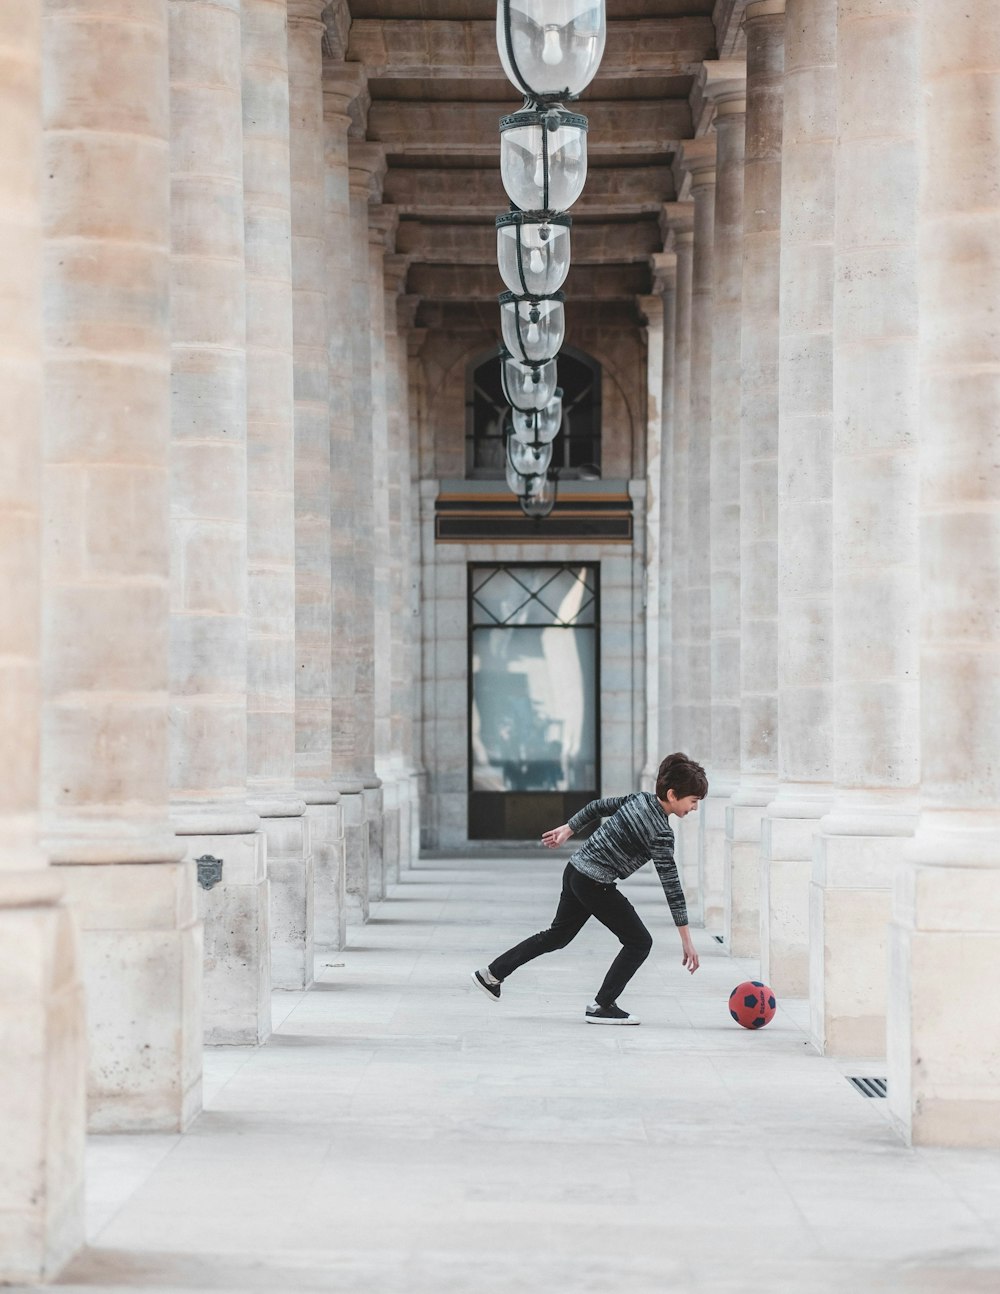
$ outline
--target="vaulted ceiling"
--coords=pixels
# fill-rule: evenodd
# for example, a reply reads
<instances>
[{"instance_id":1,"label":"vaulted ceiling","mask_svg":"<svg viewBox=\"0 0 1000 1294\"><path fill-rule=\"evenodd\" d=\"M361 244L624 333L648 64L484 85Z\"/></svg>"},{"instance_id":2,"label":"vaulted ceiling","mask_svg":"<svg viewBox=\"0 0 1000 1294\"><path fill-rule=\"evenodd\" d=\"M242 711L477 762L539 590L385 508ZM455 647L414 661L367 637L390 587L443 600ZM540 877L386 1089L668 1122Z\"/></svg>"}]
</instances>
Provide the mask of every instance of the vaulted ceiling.
<instances>
[{"instance_id":1,"label":"vaulted ceiling","mask_svg":"<svg viewBox=\"0 0 1000 1294\"><path fill-rule=\"evenodd\" d=\"M383 148L388 162L382 200L397 209L400 219L395 250L409 259L407 291L431 303L487 302L503 289L496 267L495 216L509 208L499 172L499 118L521 107L522 98L502 74L496 49L494 0L350 0L350 28L345 34L346 60L365 65L369 98L365 138ZM662 206L678 198L677 146L697 133L699 68L703 61L737 52L743 0L607 0L608 40L600 72L577 104L589 120L589 174L583 195L573 208L573 266L565 288L568 300L619 302L651 290L650 255L663 247Z\"/></svg>"}]
</instances>

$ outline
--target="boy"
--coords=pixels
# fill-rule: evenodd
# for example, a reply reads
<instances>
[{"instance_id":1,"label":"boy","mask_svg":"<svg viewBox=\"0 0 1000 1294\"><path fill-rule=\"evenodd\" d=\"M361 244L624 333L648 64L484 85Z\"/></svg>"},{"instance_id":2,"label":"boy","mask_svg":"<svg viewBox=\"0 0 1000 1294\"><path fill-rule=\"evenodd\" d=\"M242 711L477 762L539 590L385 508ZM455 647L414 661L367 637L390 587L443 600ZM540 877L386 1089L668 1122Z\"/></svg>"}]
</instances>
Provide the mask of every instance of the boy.
<instances>
[{"instance_id":1,"label":"boy","mask_svg":"<svg viewBox=\"0 0 1000 1294\"><path fill-rule=\"evenodd\" d=\"M681 937L684 966L693 974L700 964L687 924L686 904L673 855L673 834L668 815L687 816L707 793L708 783L703 767L679 752L666 757L659 766L655 795L647 792L593 801L559 827L543 833L542 844L555 849L598 816L608 819L571 857L563 874L562 894L551 927L519 943L473 975L475 982L495 1000L500 999L502 982L517 968L542 954L568 945L592 915L618 937L622 946L584 1017L593 1024L638 1025L639 1020L617 1006L617 998L651 951L652 938L631 903L618 891L616 884L652 859Z\"/></svg>"}]
</instances>

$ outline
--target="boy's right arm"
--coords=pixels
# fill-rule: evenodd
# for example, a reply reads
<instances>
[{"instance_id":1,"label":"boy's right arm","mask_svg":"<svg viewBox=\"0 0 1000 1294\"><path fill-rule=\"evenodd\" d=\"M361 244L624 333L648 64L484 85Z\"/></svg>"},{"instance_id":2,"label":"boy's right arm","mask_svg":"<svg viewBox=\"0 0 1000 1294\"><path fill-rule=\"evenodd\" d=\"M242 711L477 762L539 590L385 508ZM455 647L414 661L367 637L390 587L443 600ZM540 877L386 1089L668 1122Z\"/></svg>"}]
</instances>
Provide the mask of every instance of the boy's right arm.
<instances>
[{"instance_id":1,"label":"boy's right arm","mask_svg":"<svg viewBox=\"0 0 1000 1294\"><path fill-rule=\"evenodd\" d=\"M616 813L630 796L620 796L595 800L589 803L570 818L567 824L574 835L595 820L604 817L609 817Z\"/></svg>"}]
</instances>

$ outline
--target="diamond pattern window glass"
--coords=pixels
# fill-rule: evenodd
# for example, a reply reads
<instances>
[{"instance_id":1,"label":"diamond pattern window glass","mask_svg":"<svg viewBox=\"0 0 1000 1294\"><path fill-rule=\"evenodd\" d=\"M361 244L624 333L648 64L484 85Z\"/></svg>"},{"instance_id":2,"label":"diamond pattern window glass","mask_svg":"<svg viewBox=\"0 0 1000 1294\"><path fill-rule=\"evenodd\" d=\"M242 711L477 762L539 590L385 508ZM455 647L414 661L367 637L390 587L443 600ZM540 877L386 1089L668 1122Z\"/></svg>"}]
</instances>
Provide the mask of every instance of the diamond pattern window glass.
<instances>
[{"instance_id":1,"label":"diamond pattern window glass","mask_svg":"<svg viewBox=\"0 0 1000 1294\"><path fill-rule=\"evenodd\" d=\"M472 579L472 622L473 626L544 625L563 627L594 624L596 616L596 580L593 568L581 565L556 567L475 567Z\"/></svg>"}]
</instances>

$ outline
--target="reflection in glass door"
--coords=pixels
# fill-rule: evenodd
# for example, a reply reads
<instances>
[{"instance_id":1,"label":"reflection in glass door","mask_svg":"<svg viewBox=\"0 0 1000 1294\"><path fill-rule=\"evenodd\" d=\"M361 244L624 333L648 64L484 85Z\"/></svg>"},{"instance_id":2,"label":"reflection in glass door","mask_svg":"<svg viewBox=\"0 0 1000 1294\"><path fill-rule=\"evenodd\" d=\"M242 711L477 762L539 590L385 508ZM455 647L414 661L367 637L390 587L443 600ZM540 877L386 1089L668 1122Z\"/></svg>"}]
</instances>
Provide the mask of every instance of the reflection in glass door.
<instances>
[{"instance_id":1,"label":"reflection in glass door","mask_svg":"<svg viewBox=\"0 0 1000 1294\"><path fill-rule=\"evenodd\" d=\"M470 794L469 833L471 839L531 839L561 822L596 795L599 785L598 644L599 622L598 566L585 564L513 564L469 567L469 744Z\"/></svg>"}]
</instances>

